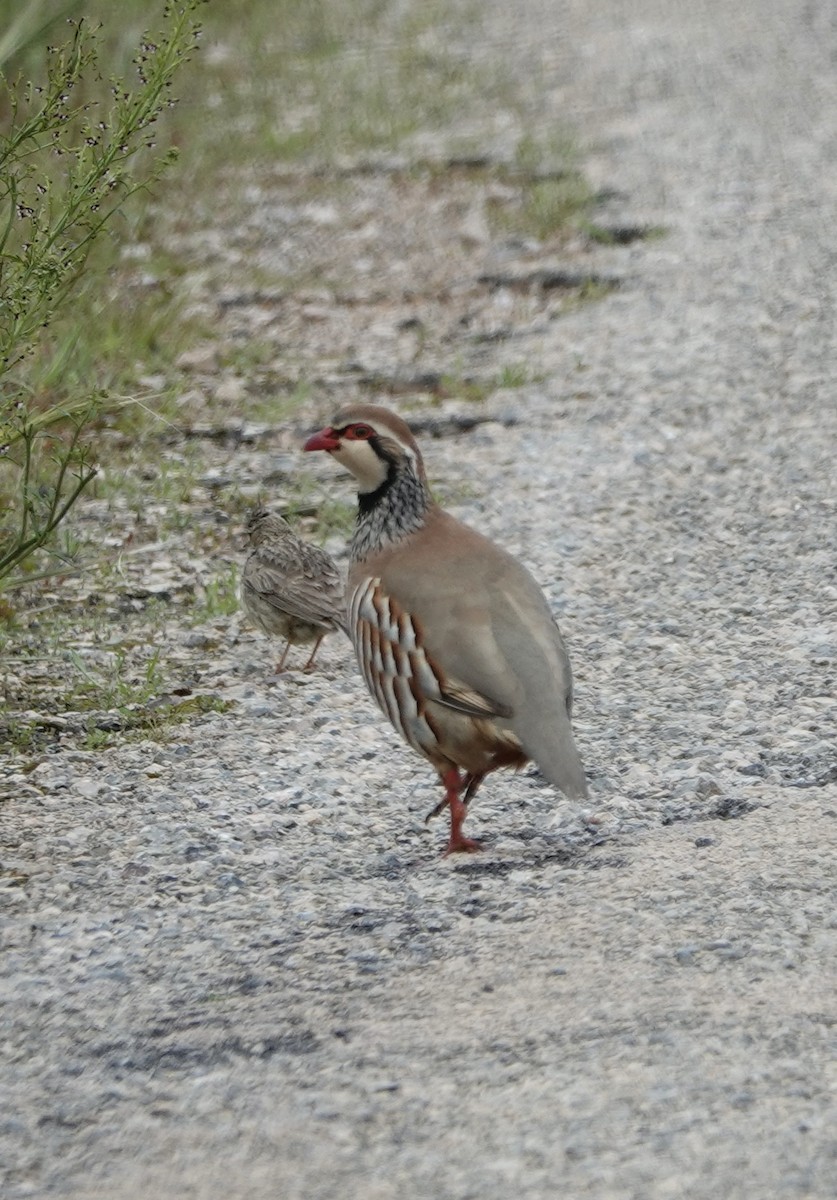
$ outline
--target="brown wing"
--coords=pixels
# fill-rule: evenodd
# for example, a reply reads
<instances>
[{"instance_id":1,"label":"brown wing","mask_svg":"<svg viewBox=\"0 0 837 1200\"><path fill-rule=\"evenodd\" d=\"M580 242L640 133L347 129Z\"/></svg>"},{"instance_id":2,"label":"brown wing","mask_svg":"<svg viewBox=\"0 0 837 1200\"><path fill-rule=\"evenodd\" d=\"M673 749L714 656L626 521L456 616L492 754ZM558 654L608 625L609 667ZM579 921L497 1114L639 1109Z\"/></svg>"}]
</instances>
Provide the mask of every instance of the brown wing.
<instances>
[{"instance_id":1,"label":"brown wing","mask_svg":"<svg viewBox=\"0 0 837 1200\"><path fill-rule=\"evenodd\" d=\"M283 546L281 552L262 546L248 557L243 572L243 583L254 590L261 598L282 613L304 620L332 625L344 625L344 584L337 567L327 555L316 547L304 545L291 551Z\"/></svg>"},{"instance_id":2,"label":"brown wing","mask_svg":"<svg viewBox=\"0 0 837 1200\"><path fill-rule=\"evenodd\" d=\"M435 703L464 715L479 719L488 719L494 717L508 718L512 716L511 707L489 699L472 689L448 679L442 688L440 695L430 699Z\"/></svg>"}]
</instances>

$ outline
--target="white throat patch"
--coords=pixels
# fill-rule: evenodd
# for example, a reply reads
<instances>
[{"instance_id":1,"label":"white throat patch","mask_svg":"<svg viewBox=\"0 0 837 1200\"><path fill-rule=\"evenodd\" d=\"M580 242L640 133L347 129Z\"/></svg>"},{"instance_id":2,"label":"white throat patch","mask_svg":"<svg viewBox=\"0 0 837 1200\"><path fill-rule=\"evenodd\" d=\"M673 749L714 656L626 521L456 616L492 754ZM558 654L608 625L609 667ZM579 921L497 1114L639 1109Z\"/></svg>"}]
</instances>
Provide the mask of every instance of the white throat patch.
<instances>
[{"instance_id":1,"label":"white throat patch","mask_svg":"<svg viewBox=\"0 0 837 1200\"><path fill-rule=\"evenodd\" d=\"M341 441L340 449L332 451L332 456L350 471L356 478L358 492L362 494L376 491L386 480L388 468L386 462L382 461L366 441Z\"/></svg>"}]
</instances>

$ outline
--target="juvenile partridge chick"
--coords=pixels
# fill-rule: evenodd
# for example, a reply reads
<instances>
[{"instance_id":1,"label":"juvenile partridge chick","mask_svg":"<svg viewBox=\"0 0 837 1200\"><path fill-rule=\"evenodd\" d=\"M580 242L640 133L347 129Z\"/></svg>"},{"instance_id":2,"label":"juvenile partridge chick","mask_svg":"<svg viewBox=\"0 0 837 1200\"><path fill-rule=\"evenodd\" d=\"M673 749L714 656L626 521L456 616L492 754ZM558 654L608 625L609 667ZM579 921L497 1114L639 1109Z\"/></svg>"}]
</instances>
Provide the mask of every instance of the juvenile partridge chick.
<instances>
[{"instance_id":1,"label":"juvenile partridge chick","mask_svg":"<svg viewBox=\"0 0 837 1200\"><path fill-rule=\"evenodd\" d=\"M545 777L572 799L587 796L585 775L571 732L572 681L565 645L542 591L527 570L506 552L441 509L430 496L421 453L406 423L394 414L378 406L356 405L341 410L327 428L307 439L305 450L325 450L357 478L359 506L346 594L348 630L369 690L398 732L434 766L446 792L431 816L450 808L449 853L479 848L461 832L467 806L486 775L500 767L519 767L533 759Z\"/></svg>"},{"instance_id":2,"label":"juvenile partridge chick","mask_svg":"<svg viewBox=\"0 0 837 1200\"><path fill-rule=\"evenodd\" d=\"M285 645L276 669L277 674L283 671L291 644L315 643L303 670L311 671L320 644L325 635L344 624L344 585L337 567L323 550L298 538L285 519L259 506L248 514L246 526L251 548L242 573L241 588L242 607L251 621L266 634L285 638Z\"/></svg>"}]
</instances>

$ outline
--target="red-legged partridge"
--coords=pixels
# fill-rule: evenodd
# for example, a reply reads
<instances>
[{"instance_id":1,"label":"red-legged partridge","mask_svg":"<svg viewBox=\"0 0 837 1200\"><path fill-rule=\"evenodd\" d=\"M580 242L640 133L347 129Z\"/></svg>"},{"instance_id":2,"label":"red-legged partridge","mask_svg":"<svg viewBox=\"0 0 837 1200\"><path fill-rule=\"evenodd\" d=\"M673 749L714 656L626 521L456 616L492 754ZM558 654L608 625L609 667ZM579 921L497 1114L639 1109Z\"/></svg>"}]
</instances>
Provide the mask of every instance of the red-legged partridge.
<instances>
[{"instance_id":1,"label":"red-legged partridge","mask_svg":"<svg viewBox=\"0 0 837 1200\"><path fill-rule=\"evenodd\" d=\"M461 832L467 807L485 776L499 767L520 767L532 759L546 778L572 799L587 796L586 778L571 732L572 681L568 653L544 595L528 571L511 555L437 506L430 494L420 451L405 421L382 407L358 404L339 411L331 425L306 440L305 450L325 450L356 476L359 506L346 594L348 628L367 687L387 717L408 743L435 766L446 794L431 816L450 807L449 853L479 848Z\"/></svg>"},{"instance_id":2,"label":"red-legged partridge","mask_svg":"<svg viewBox=\"0 0 837 1200\"><path fill-rule=\"evenodd\" d=\"M251 548L243 568L240 593L243 609L251 621L266 634L285 638L285 646L276 668L277 675L284 670L290 645L315 642L303 670L312 670L319 646L326 635L344 623L345 599L344 585L337 567L323 550L298 538L284 518L258 506L248 514L246 526Z\"/></svg>"}]
</instances>

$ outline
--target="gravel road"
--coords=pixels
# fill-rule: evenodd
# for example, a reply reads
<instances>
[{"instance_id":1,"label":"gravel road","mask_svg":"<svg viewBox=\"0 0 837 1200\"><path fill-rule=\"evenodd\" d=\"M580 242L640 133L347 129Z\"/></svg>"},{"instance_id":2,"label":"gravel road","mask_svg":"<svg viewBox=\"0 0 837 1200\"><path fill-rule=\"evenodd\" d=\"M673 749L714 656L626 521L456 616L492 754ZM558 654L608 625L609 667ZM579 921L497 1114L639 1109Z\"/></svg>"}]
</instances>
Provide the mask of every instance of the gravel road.
<instances>
[{"instance_id":1,"label":"gravel road","mask_svg":"<svg viewBox=\"0 0 837 1200\"><path fill-rule=\"evenodd\" d=\"M690 5L661 0L527 0L486 7L486 37L547 85L548 111L579 128L591 178L609 190L612 217L665 227L665 236L591 250L590 266L623 279L616 292L525 335L517 348L543 379L489 402L500 419L458 436L424 440L432 475L469 484L455 511L521 555L549 591L577 672L577 740L593 784L589 808L569 804L531 772L489 780L468 819L485 852L442 861L443 828L422 823L436 799L432 776L377 716L338 637L323 645L321 673L265 681L266 643L255 633L211 652L205 670L238 704L178 729L172 741L48 755L0 810L5 889L0 1149L6 1197L223 1199L594 1197L598 1200L830 1198L837 1194L837 905L834 898L837 839L837 400L837 17L827 0L704 0Z\"/></svg>"}]
</instances>

